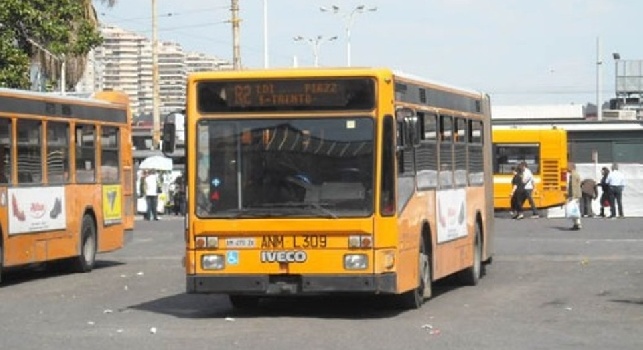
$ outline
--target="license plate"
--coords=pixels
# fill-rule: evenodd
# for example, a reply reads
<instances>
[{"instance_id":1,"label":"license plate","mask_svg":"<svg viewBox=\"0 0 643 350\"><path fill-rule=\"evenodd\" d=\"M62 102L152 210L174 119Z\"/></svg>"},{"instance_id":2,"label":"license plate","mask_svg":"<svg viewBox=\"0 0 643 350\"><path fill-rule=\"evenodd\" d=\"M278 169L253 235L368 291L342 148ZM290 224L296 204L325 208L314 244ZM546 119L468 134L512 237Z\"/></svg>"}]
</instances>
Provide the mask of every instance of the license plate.
<instances>
[{"instance_id":1,"label":"license plate","mask_svg":"<svg viewBox=\"0 0 643 350\"><path fill-rule=\"evenodd\" d=\"M253 238L230 238L226 239L226 247L229 248L251 248L255 246L255 239Z\"/></svg>"},{"instance_id":2,"label":"license plate","mask_svg":"<svg viewBox=\"0 0 643 350\"><path fill-rule=\"evenodd\" d=\"M328 245L328 240L326 235L298 235L290 237L282 235L269 235L267 236L262 236L261 241L261 248L266 249L287 249L285 248L303 249L326 248Z\"/></svg>"}]
</instances>

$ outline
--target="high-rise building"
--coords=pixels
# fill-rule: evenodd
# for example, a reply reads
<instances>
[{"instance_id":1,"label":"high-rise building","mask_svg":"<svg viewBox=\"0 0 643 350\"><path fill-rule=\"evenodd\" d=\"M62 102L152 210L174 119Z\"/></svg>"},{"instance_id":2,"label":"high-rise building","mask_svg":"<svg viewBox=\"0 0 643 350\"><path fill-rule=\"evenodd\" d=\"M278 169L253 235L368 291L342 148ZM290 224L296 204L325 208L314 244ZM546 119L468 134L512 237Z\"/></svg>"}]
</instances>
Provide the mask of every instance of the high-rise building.
<instances>
[{"instance_id":1,"label":"high-rise building","mask_svg":"<svg viewBox=\"0 0 643 350\"><path fill-rule=\"evenodd\" d=\"M160 111L162 115L183 109L185 105L186 65L185 54L179 44L168 42L160 42L158 51L159 85L161 106Z\"/></svg>"},{"instance_id":2,"label":"high-rise building","mask_svg":"<svg viewBox=\"0 0 643 350\"><path fill-rule=\"evenodd\" d=\"M130 96L132 111L134 115L152 114L153 108L152 53L152 42L143 36L114 26L105 25L101 29L101 33L105 42L88 55L88 62L84 76L75 89L79 92L91 92L103 89L111 89L124 91ZM159 41L158 48L159 93L161 115L183 109L185 102L185 84L188 72L208 70L233 69L228 61L212 56L199 53L185 53L180 45L176 43Z\"/></svg>"},{"instance_id":3,"label":"high-rise building","mask_svg":"<svg viewBox=\"0 0 643 350\"><path fill-rule=\"evenodd\" d=\"M213 70L229 70L233 69L232 63L223 59L201 53L193 52L187 52L186 55L186 65L188 73L195 72Z\"/></svg>"}]
</instances>

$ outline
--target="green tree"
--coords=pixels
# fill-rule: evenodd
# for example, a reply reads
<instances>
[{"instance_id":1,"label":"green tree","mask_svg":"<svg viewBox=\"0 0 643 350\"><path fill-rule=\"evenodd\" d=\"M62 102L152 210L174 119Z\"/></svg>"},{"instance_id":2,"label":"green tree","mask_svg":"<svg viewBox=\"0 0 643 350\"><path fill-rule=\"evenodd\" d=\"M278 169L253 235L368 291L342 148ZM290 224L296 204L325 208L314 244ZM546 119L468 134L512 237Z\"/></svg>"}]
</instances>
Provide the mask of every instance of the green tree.
<instances>
[{"instance_id":1,"label":"green tree","mask_svg":"<svg viewBox=\"0 0 643 350\"><path fill-rule=\"evenodd\" d=\"M62 58L66 63L66 88L73 87L82 76L87 62L86 56L89 51L102 43L95 9L91 0L1 0L0 5L0 87L29 88L29 70L31 62L39 63L43 74L56 82L60 80ZM115 6L116 0L100 0L108 6Z\"/></svg>"}]
</instances>

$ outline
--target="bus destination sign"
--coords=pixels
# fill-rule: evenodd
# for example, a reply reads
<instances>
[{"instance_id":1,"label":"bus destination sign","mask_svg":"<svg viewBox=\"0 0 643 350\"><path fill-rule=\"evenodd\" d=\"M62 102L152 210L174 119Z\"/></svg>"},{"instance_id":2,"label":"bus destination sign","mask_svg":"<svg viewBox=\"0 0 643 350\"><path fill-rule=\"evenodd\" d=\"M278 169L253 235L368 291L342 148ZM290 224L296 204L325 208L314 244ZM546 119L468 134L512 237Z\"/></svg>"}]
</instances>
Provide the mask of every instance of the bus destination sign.
<instances>
[{"instance_id":1,"label":"bus destination sign","mask_svg":"<svg viewBox=\"0 0 643 350\"><path fill-rule=\"evenodd\" d=\"M198 94L199 108L201 112L269 111L284 110L330 110L353 109L372 109L374 105L374 83L372 79L364 78L355 78L351 79L278 79L251 80L237 81L206 81L198 83Z\"/></svg>"}]
</instances>

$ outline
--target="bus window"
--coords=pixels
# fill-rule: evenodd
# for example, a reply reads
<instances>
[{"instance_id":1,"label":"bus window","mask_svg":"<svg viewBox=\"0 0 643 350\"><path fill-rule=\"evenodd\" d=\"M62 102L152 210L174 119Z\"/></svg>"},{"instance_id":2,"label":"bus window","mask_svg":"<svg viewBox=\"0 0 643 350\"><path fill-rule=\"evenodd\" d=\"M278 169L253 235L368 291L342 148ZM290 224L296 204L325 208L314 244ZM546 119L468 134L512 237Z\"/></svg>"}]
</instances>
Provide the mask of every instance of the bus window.
<instances>
[{"instance_id":1,"label":"bus window","mask_svg":"<svg viewBox=\"0 0 643 350\"><path fill-rule=\"evenodd\" d=\"M396 209L394 188L395 178L395 141L394 126L395 124L392 116L386 116L384 120L383 137L382 166L381 198L380 211L382 216L389 216L394 215Z\"/></svg>"},{"instance_id":2,"label":"bus window","mask_svg":"<svg viewBox=\"0 0 643 350\"><path fill-rule=\"evenodd\" d=\"M444 189L453 187L453 152L452 148L453 140L453 118L450 116L440 116L440 134L441 138L440 143L440 159L439 174L440 188Z\"/></svg>"},{"instance_id":3,"label":"bus window","mask_svg":"<svg viewBox=\"0 0 643 350\"><path fill-rule=\"evenodd\" d=\"M17 124L17 159L18 183L42 183L42 163L41 125L41 121L25 120L20 120Z\"/></svg>"},{"instance_id":4,"label":"bus window","mask_svg":"<svg viewBox=\"0 0 643 350\"><path fill-rule=\"evenodd\" d=\"M12 125L10 119L0 118L0 183L3 184L11 183L11 137Z\"/></svg>"},{"instance_id":5,"label":"bus window","mask_svg":"<svg viewBox=\"0 0 643 350\"><path fill-rule=\"evenodd\" d=\"M101 127L101 178L103 183L113 183L118 182L120 169L119 152L119 131L117 127Z\"/></svg>"},{"instance_id":6,"label":"bus window","mask_svg":"<svg viewBox=\"0 0 643 350\"><path fill-rule=\"evenodd\" d=\"M469 182L470 185L484 185L484 165L483 142L483 122L470 120L469 122L468 139L469 143L467 144L468 152L468 160Z\"/></svg>"},{"instance_id":7,"label":"bus window","mask_svg":"<svg viewBox=\"0 0 643 350\"><path fill-rule=\"evenodd\" d=\"M47 156L47 174L49 183L65 183L69 181L69 175L68 171L69 167L69 127L67 123L53 122L47 122L47 148L46 152Z\"/></svg>"},{"instance_id":8,"label":"bus window","mask_svg":"<svg viewBox=\"0 0 643 350\"><path fill-rule=\"evenodd\" d=\"M76 181L79 183L91 183L95 182L95 137L96 139L95 127L90 125L76 125Z\"/></svg>"},{"instance_id":9,"label":"bus window","mask_svg":"<svg viewBox=\"0 0 643 350\"><path fill-rule=\"evenodd\" d=\"M538 144L495 144L493 148L494 148L493 166L494 174L511 174L513 169L523 161L525 161L534 175L539 174L539 160L540 148Z\"/></svg>"},{"instance_id":10,"label":"bus window","mask_svg":"<svg viewBox=\"0 0 643 350\"><path fill-rule=\"evenodd\" d=\"M454 151L455 169L454 178L456 187L463 187L467 185L467 156L466 141L467 121L463 118L455 118L454 129Z\"/></svg>"},{"instance_id":11,"label":"bus window","mask_svg":"<svg viewBox=\"0 0 643 350\"><path fill-rule=\"evenodd\" d=\"M423 190L437 187L438 181L437 160L438 162L437 143L437 115L429 113L418 113L418 117L421 128L421 138L419 146L416 149L416 156L417 178L418 188Z\"/></svg>"}]
</instances>

